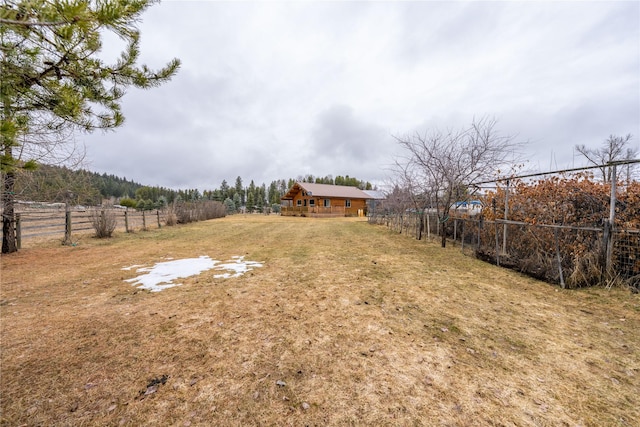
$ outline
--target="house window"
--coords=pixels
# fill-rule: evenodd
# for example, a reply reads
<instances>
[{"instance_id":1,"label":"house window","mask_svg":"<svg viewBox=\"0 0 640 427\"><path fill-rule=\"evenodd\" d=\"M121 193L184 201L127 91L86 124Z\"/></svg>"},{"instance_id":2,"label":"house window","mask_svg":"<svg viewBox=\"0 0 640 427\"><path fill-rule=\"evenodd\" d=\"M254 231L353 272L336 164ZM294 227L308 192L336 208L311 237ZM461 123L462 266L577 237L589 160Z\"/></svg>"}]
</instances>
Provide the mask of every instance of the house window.
<instances>
[{"instance_id":1,"label":"house window","mask_svg":"<svg viewBox=\"0 0 640 427\"><path fill-rule=\"evenodd\" d=\"M350 199L346 199L345 202L345 207L347 208L351 208L351 201Z\"/></svg>"},{"instance_id":2,"label":"house window","mask_svg":"<svg viewBox=\"0 0 640 427\"><path fill-rule=\"evenodd\" d=\"M310 199L309 201L309 205L310 207L314 207L315 205L315 199Z\"/></svg>"},{"instance_id":3,"label":"house window","mask_svg":"<svg viewBox=\"0 0 640 427\"><path fill-rule=\"evenodd\" d=\"M302 201L303 200L299 199L297 201L297 206L302 206Z\"/></svg>"},{"instance_id":4,"label":"house window","mask_svg":"<svg viewBox=\"0 0 640 427\"><path fill-rule=\"evenodd\" d=\"M331 206L330 201L330 199L323 199L323 206L325 207L329 207Z\"/></svg>"},{"instance_id":5,"label":"house window","mask_svg":"<svg viewBox=\"0 0 640 427\"><path fill-rule=\"evenodd\" d=\"M304 199L304 206L307 206L307 199Z\"/></svg>"}]
</instances>

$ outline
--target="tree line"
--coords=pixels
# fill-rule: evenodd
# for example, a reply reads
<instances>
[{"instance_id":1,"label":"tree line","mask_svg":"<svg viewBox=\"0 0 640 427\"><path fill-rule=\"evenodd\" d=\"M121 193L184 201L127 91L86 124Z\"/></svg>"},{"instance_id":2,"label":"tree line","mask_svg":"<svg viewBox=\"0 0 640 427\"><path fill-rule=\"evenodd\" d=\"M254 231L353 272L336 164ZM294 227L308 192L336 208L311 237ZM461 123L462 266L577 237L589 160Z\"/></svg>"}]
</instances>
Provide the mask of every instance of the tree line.
<instances>
[{"instance_id":1,"label":"tree line","mask_svg":"<svg viewBox=\"0 0 640 427\"><path fill-rule=\"evenodd\" d=\"M226 179L221 182L220 186L211 190L186 189L176 190L160 186L149 186L111 174L93 172L82 169L75 170L67 167L42 164L29 171L22 170L16 175L15 194L18 200L48 202L67 202L73 205L101 205L106 199L114 204L141 209L154 209L161 208L180 201L189 202L204 200L218 201L224 204L229 214L244 210L263 212L267 209L278 211L281 197L298 181L337 185L355 186L364 189L373 189L372 183L347 176L333 176L316 177L312 175L302 176L295 179L276 179L267 184L256 184L252 179L247 186L239 175L231 186Z\"/></svg>"}]
</instances>

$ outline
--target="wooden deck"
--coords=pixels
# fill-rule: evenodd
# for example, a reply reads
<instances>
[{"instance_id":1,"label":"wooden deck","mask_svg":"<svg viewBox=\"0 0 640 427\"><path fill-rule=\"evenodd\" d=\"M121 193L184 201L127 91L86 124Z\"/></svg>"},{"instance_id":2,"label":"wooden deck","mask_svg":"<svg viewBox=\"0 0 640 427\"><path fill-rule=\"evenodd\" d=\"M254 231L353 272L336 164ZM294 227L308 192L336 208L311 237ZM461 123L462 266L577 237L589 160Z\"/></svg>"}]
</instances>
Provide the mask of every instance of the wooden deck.
<instances>
[{"instance_id":1,"label":"wooden deck","mask_svg":"<svg viewBox=\"0 0 640 427\"><path fill-rule=\"evenodd\" d=\"M291 207L281 206L281 215L286 216L294 216L317 217L341 217L351 213L345 211L345 207L341 206L323 207L295 206Z\"/></svg>"}]
</instances>

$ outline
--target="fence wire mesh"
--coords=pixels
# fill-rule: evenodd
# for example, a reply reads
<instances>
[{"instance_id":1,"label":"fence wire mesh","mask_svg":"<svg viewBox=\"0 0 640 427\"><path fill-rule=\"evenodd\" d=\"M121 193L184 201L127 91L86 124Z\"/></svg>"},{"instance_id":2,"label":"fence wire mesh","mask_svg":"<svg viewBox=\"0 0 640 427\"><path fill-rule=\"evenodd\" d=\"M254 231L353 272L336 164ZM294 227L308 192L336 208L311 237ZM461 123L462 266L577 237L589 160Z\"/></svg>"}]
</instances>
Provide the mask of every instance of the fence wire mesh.
<instances>
[{"instance_id":1,"label":"fence wire mesh","mask_svg":"<svg viewBox=\"0 0 640 427\"><path fill-rule=\"evenodd\" d=\"M600 165L507 177L469 184L462 183L460 188L447 189L397 185L385 200L375 204L375 210L370 211L370 222L386 225L397 232L428 239L440 235L460 246L464 252L493 263L515 269L546 281L568 287L576 287L623 282L640 289L640 184L629 171L640 159L610 162ZM616 172L619 168L623 179L618 179ZM450 198L455 190L455 199Z\"/></svg>"},{"instance_id":2,"label":"fence wire mesh","mask_svg":"<svg viewBox=\"0 0 640 427\"><path fill-rule=\"evenodd\" d=\"M437 215L409 211L402 214L378 213L369 217L369 223L385 225L396 232L420 239L432 240L439 239L444 226L448 242L457 246L466 254L500 266L516 270L548 282L571 288L601 284L607 280L604 267L606 251L604 228L535 224L529 224L502 220L490 221L483 219L481 215L451 217L444 223L440 222ZM627 229L614 232L612 268L614 275L634 287L640 288L640 230Z\"/></svg>"},{"instance_id":3,"label":"fence wire mesh","mask_svg":"<svg viewBox=\"0 0 640 427\"><path fill-rule=\"evenodd\" d=\"M621 230L614 233L614 239L613 260L615 271L621 277L630 281L636 288L640 288L640 230Z\"/></svg>"}]
</instances>

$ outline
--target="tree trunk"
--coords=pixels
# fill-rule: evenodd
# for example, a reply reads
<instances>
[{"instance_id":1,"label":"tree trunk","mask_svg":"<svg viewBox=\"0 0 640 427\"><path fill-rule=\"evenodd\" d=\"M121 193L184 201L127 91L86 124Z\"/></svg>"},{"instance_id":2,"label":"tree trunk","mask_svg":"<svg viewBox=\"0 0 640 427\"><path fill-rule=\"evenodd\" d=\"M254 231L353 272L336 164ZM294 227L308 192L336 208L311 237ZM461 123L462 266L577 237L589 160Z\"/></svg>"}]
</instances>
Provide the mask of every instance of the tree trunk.
<instances>
[{"instance_id":1,"label":"tree trunk","mask_svg":"<svg viewBox=\"0 0 640 427\"><path fill-rule=\"evenodd\" d=\"M441 233L442 233L441 238L441 247L444 248L446 247L446 223L444 222L442 222Z\"/></svg>"},{"instance_id":2,"label":"tree trunk","mask_svg":"<svg viewBox=\"0 0 640 427\"><path fill-rule=\"evenodd\" d=\"M3 238L2 243L2 253L9 253L18 252L15 226L14 203L15 199L14 194L15 172L11 171L7 171L4 175L4 179L2 191L2 202L3 206L2 225Z\"/></svg>"}]
</instances>

